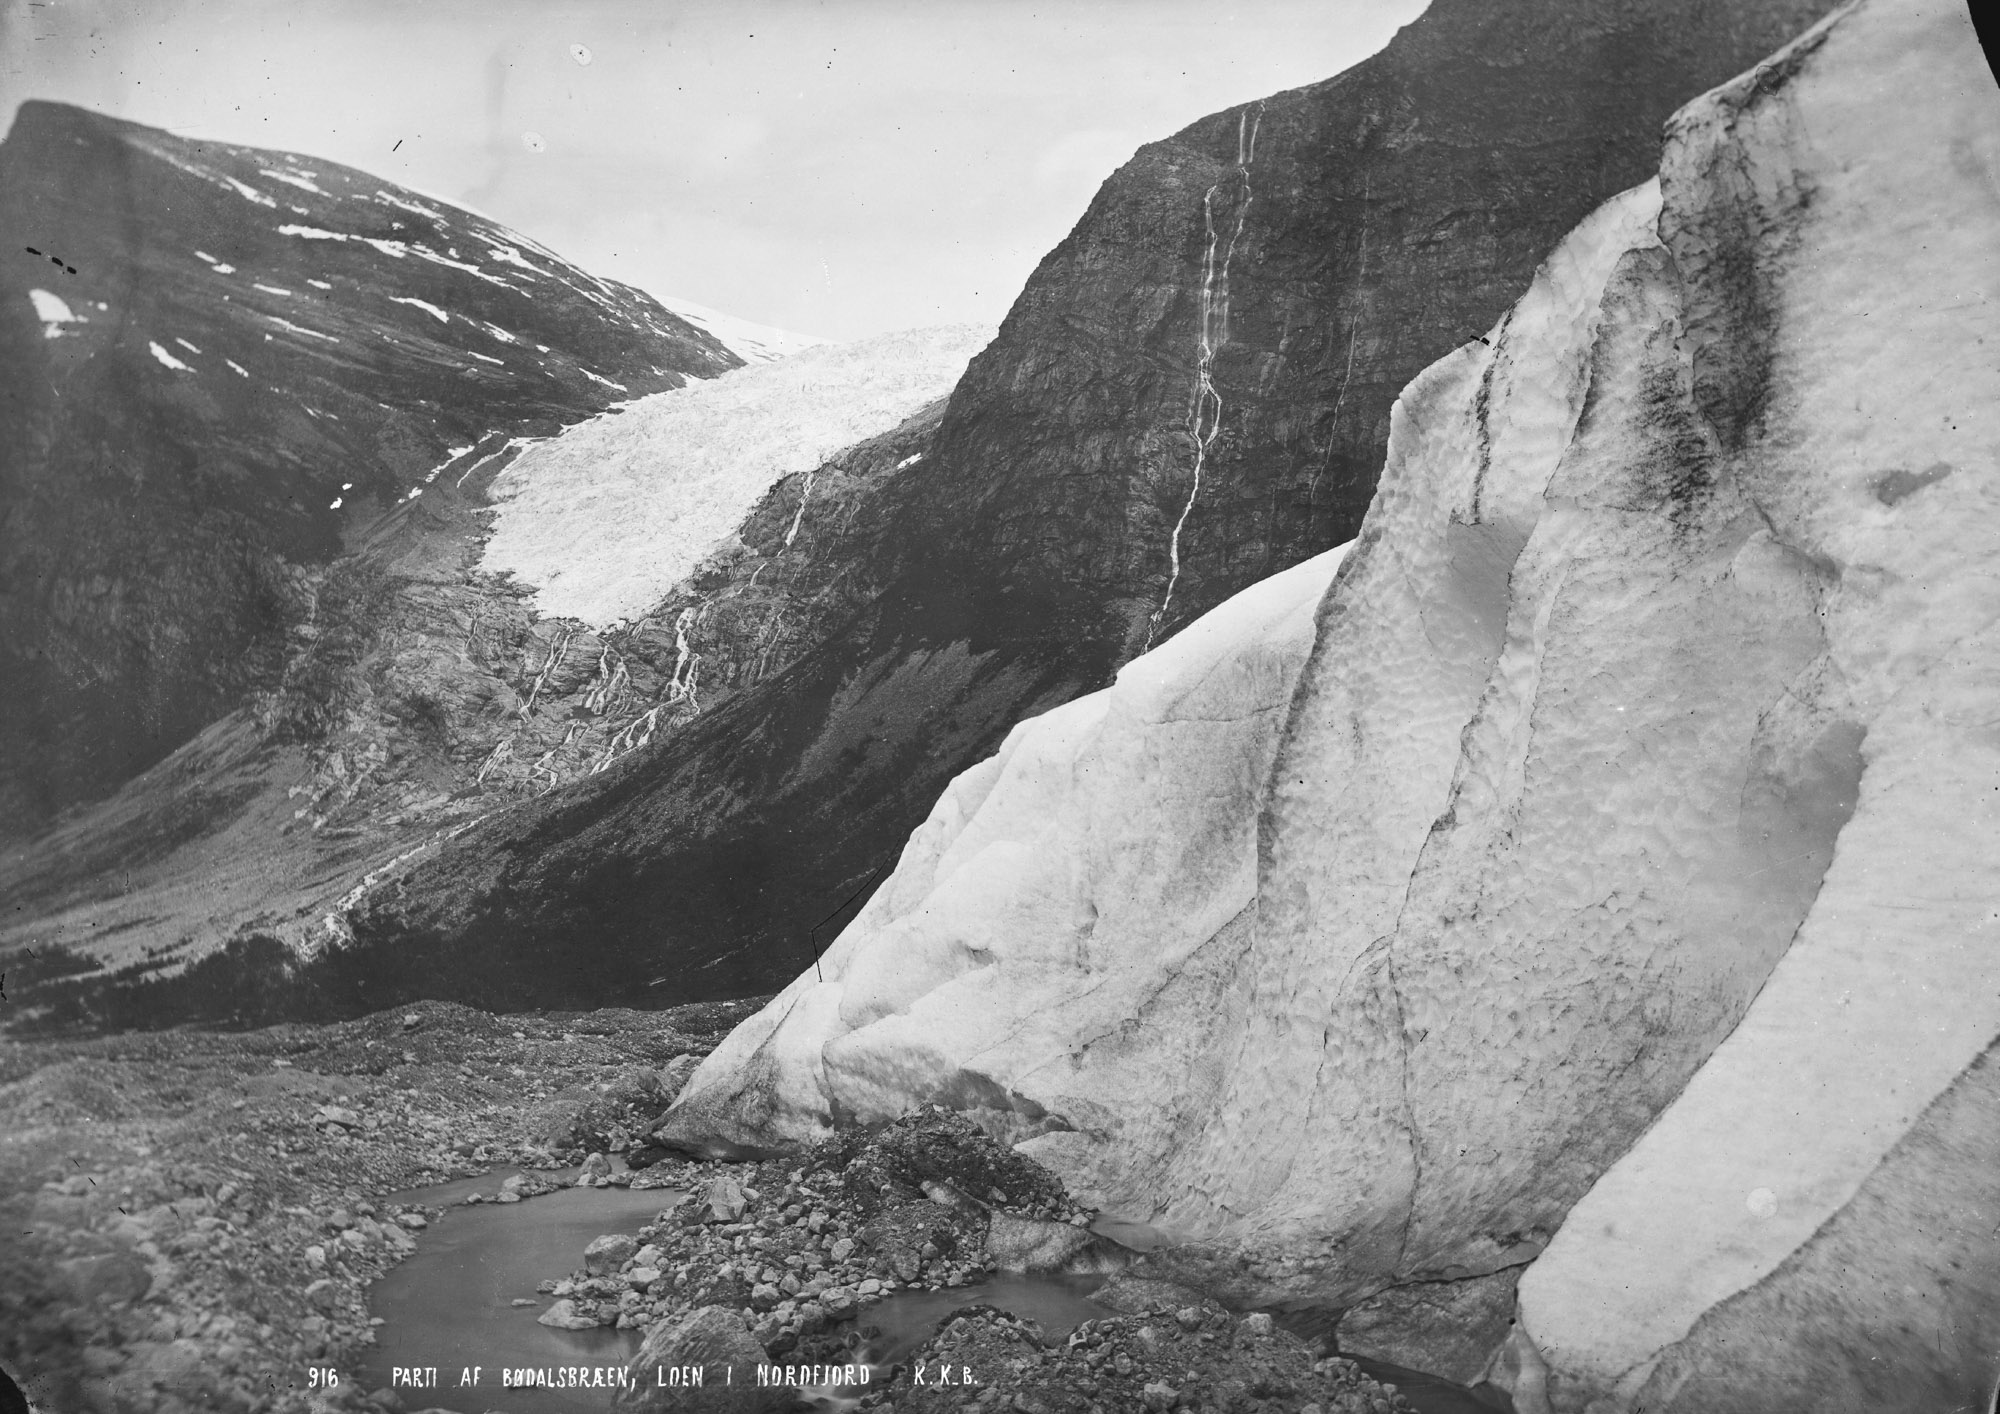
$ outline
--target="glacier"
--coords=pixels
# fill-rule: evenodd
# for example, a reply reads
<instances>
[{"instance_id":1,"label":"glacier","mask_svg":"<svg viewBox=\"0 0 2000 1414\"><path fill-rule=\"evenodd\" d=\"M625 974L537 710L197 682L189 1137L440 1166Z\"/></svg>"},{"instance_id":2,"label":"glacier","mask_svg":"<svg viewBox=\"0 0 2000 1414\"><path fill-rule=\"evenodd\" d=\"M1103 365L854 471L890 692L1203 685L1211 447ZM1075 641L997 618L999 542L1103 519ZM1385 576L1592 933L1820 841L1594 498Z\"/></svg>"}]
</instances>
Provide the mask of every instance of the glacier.
<instances>
[{"instance_id":1,"label":"glacier","mask_svg":"<svg viewBox=\"0 0 2000 1414\"><path fill-rule=\"evenodd\" d=\"M2000 99L1962 9L1915 0L1861 0L1672 119L1659 179L1609 201L1563 241L1501 322L1425 370L1396 403L1384 476L1355 543L1251 588L1122 671L1114 687L1029 721L947 790L883 886L831 948L699 1069L659 1133L696 1153L772 1152L932 1103L966 1110L1109 1212L1153 1225L1168 1241L1148 1264L1242 1303L1305 1302L1380 1317L1403 1288L1478 1288L1486 1369L1528 1411L1935 1409L1991 1398L2000 1265L1986 1231L2000 1188L1999 742L1991 711L2000 682L2000 368L1995 362ZM1369 1337L1413 1356L1453 1339L1406 1308Z\"/></svg>"},{"instance_id":2,"label":"glacier","mask_svg":"<svg viewBox=\"0 0 2000 1414\"><path fill-rule=\"evenodd\" d=\"M481 566L533 587L538 611L603 626L637 618L651 609L731 533L760 497L785 476L812 472L838 451L888 430L952 389L968 360L991 339L992 329L981 326L948 326L807 348L783 358L745 365L717 378L631 401L527 448L492 484L496 514Z\"/></svg>"}]
</instances>

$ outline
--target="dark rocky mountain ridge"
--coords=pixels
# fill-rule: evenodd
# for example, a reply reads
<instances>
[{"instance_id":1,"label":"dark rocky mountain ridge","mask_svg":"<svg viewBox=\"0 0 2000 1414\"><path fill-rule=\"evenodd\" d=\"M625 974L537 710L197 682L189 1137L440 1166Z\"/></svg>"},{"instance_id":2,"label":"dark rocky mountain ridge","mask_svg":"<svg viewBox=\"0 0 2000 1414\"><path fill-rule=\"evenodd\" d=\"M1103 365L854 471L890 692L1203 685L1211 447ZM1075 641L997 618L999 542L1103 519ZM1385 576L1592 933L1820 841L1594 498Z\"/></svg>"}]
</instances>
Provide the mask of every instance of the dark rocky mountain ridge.
<instances>
[{"instance_id":1,"label":"dark rocky mountain ridge","mask_svg":"<svg viewBox=\"0 0 2000 1414\"><path fill-rule=\"evenodd\" d=\"M289 637L312 632L320 567L393 537L411 498L474 495L513 438L548 434L615 401L724 371L742 361L712 337L636 290L592 277L492 221L342 166L296 155L193 140L59 104L23 103L0 153L0 506L0 833L19 838L111 790L285 675Z\"/></svg>"}]
</instances>

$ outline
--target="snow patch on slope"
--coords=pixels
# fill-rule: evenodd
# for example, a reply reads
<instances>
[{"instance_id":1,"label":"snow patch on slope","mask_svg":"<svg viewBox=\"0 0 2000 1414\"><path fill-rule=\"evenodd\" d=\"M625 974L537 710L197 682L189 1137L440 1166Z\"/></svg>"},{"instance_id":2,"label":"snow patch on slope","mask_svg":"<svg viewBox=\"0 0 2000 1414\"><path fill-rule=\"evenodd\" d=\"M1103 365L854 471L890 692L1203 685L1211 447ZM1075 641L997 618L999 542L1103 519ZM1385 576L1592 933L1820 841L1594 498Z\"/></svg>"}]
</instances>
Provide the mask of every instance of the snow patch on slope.
<instances>
[{"instance_id":1,"label":"snow patch on slope","mask_svg":"<svg viewBox=\"0 0 2000 1414\"><path fill-rule=\"evenodd\" d=\"M37 288L28 290L28 297L34 306L37 317L44 325L44 338L53 339L63 336L63 324L87 322L81 317L75 314L66 301L59 296L47 290Z\"/></svg>"},{"instance_id":2,"label":"snow patch on slope","mask_svg":"<svg viewBox=\"0 0 2000 1414\"><path fill-rule=\"evenodd\" d=\"M887 430L952 388L970 357L992 337L989 327L959 326L892 334L843 345L827 345L636 400L527 449L492 485L498 510L482 567L536 586L539 611L606 625L645 613L727 536L776 480L815 469L837 451Z\"/></svg>"},{"instance_id":3,"label":"snow patch on slope","mask_svg":"<svg viewBox=\"0 0 2000 1414\"><path fill-rule=\"evenodd\" d=\"M148 346L151 354L160 363L172 371L193 371L190 366L177 358L157 341L150 341Z\"/></svg>"},{"instance_id":4,"label":"snow patch on slope","mask_svg":"<svg viewBox=\"0 0 2000 1414\"><path fill-rule=\"evenodd\" d=\"M449 323L449 314L434 304L415 297L391 296L391 302L405 304L422 309L443 323Z\"/></svg>"}]
</instances>

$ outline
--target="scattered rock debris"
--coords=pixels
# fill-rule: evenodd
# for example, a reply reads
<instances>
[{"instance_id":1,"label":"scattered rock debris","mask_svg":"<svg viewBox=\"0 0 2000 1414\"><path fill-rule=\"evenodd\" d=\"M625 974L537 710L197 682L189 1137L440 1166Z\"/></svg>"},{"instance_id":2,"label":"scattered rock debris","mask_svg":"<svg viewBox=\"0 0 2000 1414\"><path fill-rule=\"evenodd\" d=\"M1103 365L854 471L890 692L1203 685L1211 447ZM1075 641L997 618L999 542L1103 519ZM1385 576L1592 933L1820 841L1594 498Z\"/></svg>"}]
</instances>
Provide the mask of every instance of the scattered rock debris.
<instances>
[{"instance_id":1,"label":"scattered rock debris","mask_svg":"<svg viewBox=\"0 0 2000 1414\"><path fill-rule=\"evenodd\" d=\"M479 1198L503 1203L552 1189L595 1150L595 1182L653 1183L644 1175L608 1174L610 1139L646 1132L671 1100L666 1072L679 1057L704 1055L756 1002L705 1004L657 1013L622 1010L503 1017L432 1001L329 1026L282 1025L239 1034L181 1030L50 1040L0 1039L0 1346L0 1364L27 1374L40 1405L67 1414L142 1410L168 1414L301 1414L310 1409L362 1407L364 1390L311 1388L313 1369L354 1368L375 1337L363 1296L366 1285L409 1253L438 1210L386 1202L385 1194L512 1166L526 1171L510 1188L497 1177Z\"/></svg>"},{"instance_id":2,"label":"scattered rock debris","mask_svg":"<svg viewBox=\"0 0 2000 1414\"><path fill-rule=\"evenodd\" d=\"M761 1389L742 1407L1211 1414L1407 1414L1400 1396L1257 1315L1238 1317L1184 1287L1121 1276L1103 1286L1104 1316L1054 1333L983 1303L956 1308L939 1328L888 1338L870 1314L899 1293L963 1289L1001 1272L1111 1274L1131 1255L1090 1231L1090 1216L1045 1168L997 1144L963 1116L932 1109L873 1131L847 1130L802 1155L750 1163L686 1160L645 1139L698 1061L754 1002L638 1012L503 1017L427 1002L343 1024L230 1034L184 1031L0 1044L0 1212L21 1238L0 1246L0 1359L33 1372L44 1405L67 1412L411 1414L394 1392L311 1386L313 1370L358 1367L375 1337L365 1286L412 1252L440 1209L389 1198L401 1190L517 1167L459 1201L520 1203L569 1183L661 1189L654 1220L595 1238L541 1284L540 1324L579 1332L606 1326L645 1334L639 1365L671 1348L694 1360L748 1358L803 1370L868 1367L866 1385ZM639 1389L632 1408L708 1408L684 1390Z\"/></svg>"}]
</instances>

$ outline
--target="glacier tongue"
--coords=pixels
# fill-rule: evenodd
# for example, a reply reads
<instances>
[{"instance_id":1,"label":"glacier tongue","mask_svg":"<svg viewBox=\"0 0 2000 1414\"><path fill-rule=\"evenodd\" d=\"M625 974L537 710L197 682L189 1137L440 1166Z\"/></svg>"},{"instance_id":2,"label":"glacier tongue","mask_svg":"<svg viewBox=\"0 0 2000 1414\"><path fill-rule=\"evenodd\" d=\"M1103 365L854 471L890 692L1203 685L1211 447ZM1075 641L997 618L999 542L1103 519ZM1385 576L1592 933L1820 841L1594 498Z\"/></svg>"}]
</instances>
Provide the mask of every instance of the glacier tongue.
<instances>
[{"instance_id":1,"label":"glacier tongue","mask_svg":"<svg viewBox=\"0 0 2000 1414\"><path fill-rule=\"evenodd\" d=\"M1017 1139L1037 1132L1051 1111L1082 1113L1124 1101L1135 1082L1155 1100L1156 1077L1103 1077L1124 1065L1126 1020L1210 969L1201 955L1253 899L1256 867L1256 806L1295 677L1311 644L1314 607L1345 555L1345 548L1324 553L1235 596L1120 672L1116 684L1017 726L995 756L957 778L906 848L899 867L817 965L730 1036L688 1090L672 1121L677 1138L708 1150L762 1149L819 1137L836 1115L876 1121L933 1098L971 1109ZM1196 988L1187 1025L1204 1030L1205 991Z\"/></svg>"},{"instance_id":2,"label":"glacier tongue","mask_svg":"<svg viewBox=\"0 0 2000 1414\"><path fill-rule=\"evenodd\" d=\"M661 1129L672 1143L713 1151L776 1148L931 1102L967 1109L1103 1205L1179 1238L1154 1264L1241 1301L1303 1300L1354 1309L1396 1284L1520 1279L1520 1325L1483 1315L1526 1410L1934 1409L1986 1397L2000 1320L2000 1257L1962 1213L1991 1208L2000 1158L2000 946L1999 828L2000 564L2000 331L1989 293L2000 210L2000 104L1962 12L1919 0L1865 0L1673 121L1661 176L1585 219L1496 328L1430 367L1396 404L1384 477L1354 545L1254 587L1123 670L1115 687L1026 723L947 791L887 882L823 959L704 1063Z\"/></svg>"},{"instance_id":3,"label":"glacier tongue","mask_svg":"<svg viewBox=\"0 0 2000 1414\"><path fill-rule=\"evenodd\" d=\"M494 480L497 510L481 568L513 575L534 588L537 610L606 626L646 614L728 536L772 485L789 475L812 472L844 448L886 431L952 389L970 357L988 342L993 330L975 325L889 333L849 344L818 344L775 360L750 363L717 378L634 400L531 446Z\"/></svg>"}]
</instances>

